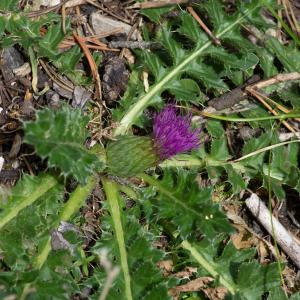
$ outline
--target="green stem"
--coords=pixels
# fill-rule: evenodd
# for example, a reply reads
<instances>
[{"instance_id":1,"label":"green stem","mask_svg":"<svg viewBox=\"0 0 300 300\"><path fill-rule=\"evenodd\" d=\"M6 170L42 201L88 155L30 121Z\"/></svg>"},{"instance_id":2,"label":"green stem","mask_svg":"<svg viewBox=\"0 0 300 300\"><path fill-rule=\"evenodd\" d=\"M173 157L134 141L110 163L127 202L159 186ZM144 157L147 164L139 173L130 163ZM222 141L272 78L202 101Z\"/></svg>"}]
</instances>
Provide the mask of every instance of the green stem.
<instances>
[{"instance_id":1,"label":"green stem","mask_svg":"<svg viewBox=\"0 0 300 300\"><path fill-rule=\"evenodd\" d=\"M206 269L214 278L219 278L220 282L223 286L227 288L230 293L234 295L236 291L236 287L235 287L234 283L232 283L230 279L228 279L217 271L212 263L208 262L201 254L197 249L192 246L189 242L185 240L181 244L183 248L190 251L192 255L202 267ZM183 206L185 210L193 211L193 213L198 214L197 212L187 207L168 190L161 186L159 182L152 177L146 174L139 174L138 176L150 184L158 188L160 191L162 193L173 200L178 204L182 205ZM199 215L199 217L203 217L201 216Z\"/></svg>"},{"instance_id":2,"label":"green stem","mask_svg":"<svg viewBox=\"0 0 300 300\"><path fill-rule=\"evenodd\" d=\"M138 195L137 194L131 187L120 184L117 184L119 190L125 194L130 198L133 200L137 200L138 199Z\"/></svg>"},{"instance_id":3,"label":"green stem","mask_svg":"<svg viewBox=\"0 0 300 300\"><path fill-rule=\"evenodd\" d=\"M163 168L170 167L196 167L200 168L205 166L205 164L204 160L194 157L190 155L178 155L174 157L174 158L166 160L159 164L159 166Z\"/></svg>"},{"instance_id":4,"label":"green stem","mask_svg":"<svg viewBox=\"0 0 300 300\"><path fill-rule=\"evenodd\" d=\"M68 201L63 208L54 226L57 227L61 221L68 221L81 207L85 202L86 199L89 195L95 186L97 181L93 178L95 177L90 176L85 186L78 185L76 189L72 192ZM51 237L49 237L42 249L36 258L33 264L35 268L40 269L46 261L49 254L51 250Z\"/></svg>"},{"instance_id":5,"label":"green stem","mask_svg":"<svg viewBox=\"0 0 300 300\"><path fill-rule=\"evenodd\" d=\"M238 122L250 122L261 121L278 119L281 120L291 118L299 118L300 116L300 114L283 114L274 116L270 116L253 118L241 118L229 117L212 114L204 114L205 117L213 118L214 119L227 121Z\"/></svg>"},{"instance_id":6,"label":"green stem","mask_svg":"<svg viewBox=\"0 0 300 300\"><path fill-rule=\"evenodd\" d=\"M180 199L175 196L174 195L174 194L167 189L162 186L159 181L148 175L144 173L140 174L136 176L139 177L153 186L154 186L162 193L174 201L177 205L182 207L182 209L191 213L200 218L204 217L196 210L192 208L187 205Z\"/></svg>"},{"instance_id":7,"label":"green stem","mask_svg":"<svg viewBox=\"0 0 300 300\"><path fill-rule=\"evenodd\" d=\"M123 271L125 286L125 294L127 300L132 300L133 298L131 288L131 281L128 264L126 248L125 243L124 234L121 220L121 216L120 209L118 201L118 190L116 184L112 182L105 178L102 178L103 187L106 195L107 200L110 206L110 211L114 226L114 229L119 248L121 264L122 271Z\"/></svg>"},{"instance_id":8,"label":"green stem","mask_svg":"<svg viewBox=\"0 0 300 300\"><path fill-rule=\"evenodd\" d=\"M210 40L201 47L186 57L181 63L176 66L163 78L157 83L150 88L149 92L140 98L129 110L122 119L120 123L118 128L115 130L114 134L115 136L125 134L129 127L136 119L149 104L152 98L163 89L163 87L173 79L177 75L189 64L193 61L209 47L212 43ZM234 27L249 14L252 10L245 10L242 16L230 25L223 30L223 31L216 35L216 38L220 38ZM255 9L257 7L254 7L253 10Z\"/></svg>"},{"instance_id":9,"label":"green stem","mask_svg":"<svg viewBox=\"0 0 300 300\"><path fill-rule=\"evenodd\" d=\"M10 221L17 216L20 211L34 203L37 200L44 194L52 188L58 183L56 179L50 175L46 175L48 176L45 176L40 185L34 192L29 195L26 195L22 201L11 210L2 217L1 216L0 223L0 230Z\"/></svg>"},{"instance_id":10,"label":"green stem","mask_svg":"<svg viewBox=\"0 0 300 300\"><path fill-rule=\"evenodd\" d=\"M237 288L234 283L227 279L215 269L215 266L204 258L198 250L194 247L186 240L184 240L181 244L184 249L188 250L191 254L202 267L211 274L214 278L218 278L220 283L225 287L227 288L229 292L233 295L237 292Z\"/></svg>"}]
</instances>

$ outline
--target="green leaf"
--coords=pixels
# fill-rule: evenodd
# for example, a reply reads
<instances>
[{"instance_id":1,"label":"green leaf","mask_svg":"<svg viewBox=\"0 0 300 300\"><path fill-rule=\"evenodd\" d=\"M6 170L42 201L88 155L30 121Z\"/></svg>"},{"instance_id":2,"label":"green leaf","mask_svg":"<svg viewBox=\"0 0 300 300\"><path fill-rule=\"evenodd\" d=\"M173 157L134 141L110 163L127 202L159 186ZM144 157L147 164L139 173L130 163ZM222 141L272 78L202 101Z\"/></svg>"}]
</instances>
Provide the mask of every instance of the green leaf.
<instances>
[{"instance_id":1,"label":"green leaf","mask_svg":"<svg viewBox=\"0 0 300 300\"><path fill-rule=\"evenodd\" d=\"M271 137L270 133L263 133L259 138L253 139L250 140L246 142L243 148L243 155L244 155L248 154L265 147L269 145L271 142ZM256 172L262 168L264 156L265 156L265 153L262 153L255 155L243 160L243 164L248 167L250 167L256 170Z\"/></svg>"},{"instance_id":2,"label":"green leaf","mask_svg":"<svg viewBox=\"0 0 300 300\"><path fill-rule=\"evenodd\" d=\"M207 129L209 133L212 137L220 139L220 138L224 136L225 132L224 130L221 122L217 120L209 119L206 124Z\"/></svg>"},{"instance_id":3,"label":"green leaf","mask_svg":"<svg viewBox=\"0 0 300 300\"><path fill-rule=\"evenodd\" d=\"M270 290L280 286L280 277L278 273L278 267L276 262L265 266L260 265L257 261L252 260L255 253L255 249L246 249L238 251L231 242L227 244L219 255L218 246L222 237L216 238L210 241L205 240L196 244L190 244L187 240L182 243L183 248L189 251L191 255L207 273L214 277L221 285L227 288L231 295L227 295L227 299L246 299L244 300L261 299L262 295Z\"/></svg>"},{"instance_id":4,"label":"green leaf","mask_svg":"<svg viewBox=\"0 0 300 300\"><path fill-rule=\"evenodd\" d=\"M292 45L288 47L285 46L281 44L278 40L274 38L271 38L266 42L266 46L275 54L282 64L287 72L289 72L300 71L300 52L297 48Z\"/></svg>"},{"instance_id":5,"label":"green leaf","mask_svg":"<svg viewBox=\"0 0 300 300\"><path fill-rule=\"evenodd\" d=\"M81 50L80 50L79 46L75 45L69 50L60 55L60 56L55 63L58 68L64 73L73 71L78 63L82 56Z\"/></svg>"},{"instance_id":6,"label":"green leaf","mask_svg":"<svg viewBox=\"0 0 300 300\"><path fill-rule=\"evenodd\" d=\"M190 79L180 79L182 80L175 81L167 85L167 89L169 89L171 94L173 94L179 102L180 101L184 100L186 101L195 102L198 97L199 99L199 97L201 93L198 85L194 80Z\"/></svg>"},{"instance_id":7,"label":"green leaf","mask_svg":"<svg viewBox=\"0 0 300 300\"><path fill-rule=\"evenodd\" d=\"M238 285L239 289L238 295L242 297L242 299L250 300L255 299L260 299L263 294L273 288L280 286L280 277L278 273L278 267L277 263L272 263L266 266L260 265L257 261L253 261L248 263L243 264L239 269L236 281Z\"/></svg>"},{"instance_id":8,"label":"green leaf","mask_svg":"<svg viewBox=\"0 0 300 300\"><path fill-rule=\"evenodd\" d=\"M271 288L269 295L268 300L279 300L286 299L286 300L288 299L283 290L281 287L276 287L272 289ZM291 297L290 299L292 299Z\"/></svg>"},{"instance_id":9,"label":"green leaf","mask_svg":"<svg viewBox=\"0 0 300 300\"><path fill-rule=\"evenodd\" d=\"M227 165L223 168L225 168L228 175L228 180L232 186L232 190L235 194L246 188L246 183L240 173L236 173L238 172L230 165Z\"/></svg>"},{"instance_id":10,"label":"green leaf","mask_svg":"<svg viewBox=\"0 0 300 300\"><path fill-rule=\"evenodd\" d=\"M4 198L4 202L0 204L1 211L0 212L0 230L9 222L13 219L24 209L32 204L54 187L58 184L58 183L54 177L48 175L32 176L24 175L22 179L18 183L6 201Z\"/></svg>"},{"instance_id":11,"label":"green leaf","mask_svg":"<svg viewBox=\"0 0 300 300\"><path fill-rule=\"evenodd\" d=\"M115 130L115 135L124 134L132 124L135 124L145 108L152 104L153 98L160 94L176 81L183 79L182 76L187 74L200 81L205 85L212 85L220 89L215 93L219 93L228 90L227 86L220 77L220 70L226 70L227 64L233 63L231 67L244 70L254 66L257 62L257 58L255 54L243 53L237 64L234 65L236 56L231 54L225 50L221 50L223 59L220 64L212 64L204 60L204 56L210 56L214 51L218 59L220 54L219 48L213 46L210 40L202 34L196 32L196 28L191 35L194 44L196 36L201 37L196 43L195 48L191 47L189 41L185 41L190 49L186 50L178 40L178 33L184 33L187 38L188 36L187 30L182 30L183 24L187 23L192 24L193 21L186 21L193 16L188 16L186 12L182 12L179 16L180 24L173 28L171 22L165 24L160 29L157 35L157 41L161 43L164 47L165 51L151 52L160 58L155 60L155 71L154 76L157 77L161 72L160 62L163 61L164 67L167 66L167 71L161 76L159 81L155 81L146 94L143 91L138 98L134 97L131 101L131 105L126 105L127 111L124 111L119 127ZM250 8L243 11L243 15L235 15L224 19L230 19L230 23L225 26L225 20L220 30L216 36L220 39L236 27L254 10L260 5L257 2L256 5L249 4ZM227 60L225 65L223 65L223 60ZM213 14L210 18L216 18ZM213 13L219 13L218 11Z\"/></svg>"},{"instance_id":12,"label":"green leaf","mask_svg":"<svg viewBox=\"0 0 300 300\"><path fill-rule=\"evenodd\" d=\"M144 9L140 10L140 13L147 17L152 21L155 23L159 23L163 14L170 12L173 8L172 6L168 7L158 8L154 8Z\"/></svg>"},{"instance_id":13,"label":"green leaf","mask_svg":"<svg viewBox=\"0 0 300 300\"><path fill-rule=\"evenodd\" d=\"M3 10L12 10L16 9L17 3L18 5L18 0L1 0L0 5L0 9Z\"/></svg>"},{"instance_id":14,"label":"green leaf","mask_svg":"<svg viewBox=\"0 0 300 300\"><path fill-rule=\"evenodd\" d=\"M300 293L298 292L296 293L290 297L290 300L300 300Z\"/></svg>"},{"instance_id":15,"label":"green leaf","mask_svg":"<svg viewBox=\"0 0 300 300\"><path fill-rule=\"evenodd\" d=\"M77 180L82 183L84 183L89 175L100 165L96 155L88 151L83 145L88 135L86 128L85 128L88 122L88 118L83 116L79 109L73 110L64 104L60 110L56 111L45 109L37 112L36 121L28 122L25 123L25 141L35 146L38 155L39 155L43 158L48 158L48 165L51 167L55 167L60 169L64 176L72 175Z\"/></svg>"},{"instance_id":16,"label":"green leaf","mask_svg":"<svg viewBox=\"0 0 300 300\"><path fill-rule=\"evenodd\" d=\"M26 194L24 190L25 189L27 193L27 197L35 199L34 195L35 190L39 189L39 186L48 185L47 193L40 194L35 201L29 206L24 207L22 210L19 210L17 205L15 204L15 209L19 211L18 216L14 218L1 229L0 250L4 252L4 261L13 268L15 264L20 268L29 268L28 261L29 258L31 264L38 250L39 245L47 235L58 212L63 200L63 187L60 185L53 186L52 189L50 183L44 175L33 179L27 176L13 189L13 193L9 201L13 203L17 203L24 199ZM4 205L3 212L5 213L7 209Z\"/></svg>"},{"instance_id":17,"label":"green leaf","mask_svg":"<svg viewBox=\"0 0 300 300\"><path fill-rule=\"evenodd\" d=\"M220 161L226 161L231 158L228 151L227 144L225 137L224 136L221 138L212 140L211 145L211 150L208 157L209 160Z\"/></svg>"},{"instance_id":18,"label":"green leaf","mask_svg":"<svg viewBox=\"0 0 300 300\"><path fill-rule=\"evenodd\" d=\"M157 190L157 196L146 200L151 202L153 209L152 213L155 222L161 221L165 221L169 222L177 229L180 236L184 239L189 236L194 238L198 231L210 239L220 232L229 233L234 232L225 215L220 209L219 205L212 202L211 197L212 190L208 188L201 190L195 180L195 175L188 172L182 171L174 174L172 171L165 170L164 178L160 181L156 180L150 176L144 174L140 176ZM187 222L187 217L190 221Z\"/></svg>"}]
</instances>

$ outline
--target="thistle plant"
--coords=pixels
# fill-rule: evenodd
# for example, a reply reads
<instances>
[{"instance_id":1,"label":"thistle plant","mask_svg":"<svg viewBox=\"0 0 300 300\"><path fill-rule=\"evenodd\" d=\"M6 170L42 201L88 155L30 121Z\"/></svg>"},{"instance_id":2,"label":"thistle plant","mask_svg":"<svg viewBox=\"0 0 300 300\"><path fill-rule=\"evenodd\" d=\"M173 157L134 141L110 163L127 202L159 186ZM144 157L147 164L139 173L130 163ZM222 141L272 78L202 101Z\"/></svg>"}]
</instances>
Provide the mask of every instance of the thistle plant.
<instances>
[{"instance_id":1,"label":"thistle plant","mask_svg":"<svg viewBox=\"0 0 300 300\"><path fill-rule=\"evenodd\" d=\"M192 115L181 115L174 105L167 105L164 109L155 115L153 123L153 130L152 137L128 136L121 136L107 146L107 156L108 172L119 176L128 177L136 175L151 167L155 166L160 162L182 152L188 152L200 146L200 139L199 135L201 130L200 128L192 129L191 122Z\"/></svg>"},{"instance_id":2,"label":"thistle plant","mask_svg":"<svg viewBox=\"0 0 300 300\"><path fill-rule=\"evenodd\" d=\"M179 153L188 152L199 147L200 143L199 136L201 130L200 128L193 130L191 126L192 116L191 114L187 116L185 115L180 115L176 109L174 105L167 105L161 112L156 115L154 119L153 130L153 138L155 147L160 158L160 160L164 160L169 158Z\"/></svg>"},{"instance_id":3,"label":"thistle plant","mask_svg":"<svg viewBox=\"0 0 300 300\"><path fill-rule=\"evenodd\" d=\"M299 72L300 53L292 43L284 44L266 34L269 28L276 28L277 24L265 20L267 5L277 5L275 0L235 1L235 10L228 14L228 1L207 0L198 2L195 8L208 21L213 33L220 41L221 45L215 45L185 8L167 7L179 14L173 18L166 18L162 9L143 9L143 14L157 24L154 41L165 49L139 49L134 52L142 65L134 65L126 93L111 112L113 122L119 124L114 133L116 140L108 143L104 149L99 145L90 150L84 146L90 134L87 128L90 117L65 105L58 110L45 109L37 111L36 119L24 124L24 141L34 147L36 155L47 161L48 168L35 176L24 175L11 191L0 190L0 242L0 299L71 299L75 297L94 299L101 297L107 278L105 270L97 258L106 248L108 259L121 269L109 291L106 300L122 299L169 300L174 286L185 285L209 276L209 286L203 286L197 291L187 291L177 297L183 299L206 299L215 292L223 299L287 299L281 281L281 259L274 263L266 263L273 258L273 250L260 264L255 241L248 243L250 233L242 226L233 226L221 206L224 200L229 215L235 214L249 183L253 191L257 185L269 191L270 203L275 199L287 199L286 190L300 192L299 139L279 144L278 123L261 107L239 112L243 118L216 115L207 120L204 126L210 141L209 147L201 147L201 128L192 127L192 115L183 113L173 105L169 105L153 116L153 127L147 136L126 135L133 124L145 131L147 125L143 111L148 107L162 106L166 95L172 95L181 104L186 103L206 107L206 96L218 97L235 86L241 86L246 78L258 73L269 79L280 72ZM16 43L26 52L33 45L34 57L44 57L53 62L68 78L85 79L75 69L82 55L78 45L62 53L55 48L64 37L61 29L60 16L53 14L39 18L30 19L13 7L17 0L1 0L0 7L0 42L1 46L10 46ZM52 250L52 232L60 227L61 222L68 222L85 231L94 222L91 244L80 234L69 234L63 237L77 248L72 253L64 249ZM283 82L271 88L281 105L290 103L291 110L299 110L299 82L288 85ZM263 133L259 137L244 141L229 139L234 147L229 147L224 121L230 133L235 131L249 122ZM255 27L262 35L261 43L252 44L247 37ZM173 274L185 271L190 267L198 270L186 278L171 278ZM150 86L146 92L141 74L144 70L148 73ZM128 177L135 176L140 180L117 180L106 174ZM160 173L148 175L144 171L160 164ZM187 153L200 147L200 151L178 156L178 160L164 161L180 153ZM162 262L170 262L171 271L161 273ZM152 31L148 33L145 25L142 33L152 43ZM13 13L8 20L5 11L12 9ZM46 28L48 32L43 37L39 33ZM300 299L298 292L289 299ZM101 157L105 149L106 163ZM73 191L74 179L79 183ZM67 20L65 29L71 28Z\"/></svg>"}]
</instances>

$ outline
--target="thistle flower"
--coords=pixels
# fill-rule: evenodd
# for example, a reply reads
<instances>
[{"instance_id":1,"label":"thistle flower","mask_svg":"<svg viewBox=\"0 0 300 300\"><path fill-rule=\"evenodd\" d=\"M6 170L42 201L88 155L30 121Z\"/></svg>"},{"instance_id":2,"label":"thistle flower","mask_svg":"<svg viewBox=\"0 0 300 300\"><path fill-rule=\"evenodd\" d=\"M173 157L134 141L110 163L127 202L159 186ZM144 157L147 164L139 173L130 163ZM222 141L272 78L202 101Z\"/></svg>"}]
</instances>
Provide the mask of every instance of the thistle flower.
<instances>
[{"instance_id":1,"label":"thistle flower","mask_svg":"<svg viewBox=\"0 0 300 300\"><path fill-rule=\"evenodd\" d=\"M180 115L177 110L173 105L168 105L154 117L153 130L152 138L149 136L135 136L133 135L121 136L116 140L109 143L106 148L106 152L108 171L110 174L124 177L129 177L134 176L142 172L151 167L156 166L159 162L179 153L189 151L198 147L200 143L199 137L200 129L191 129L191 115L185 116Z\"/></svg>"},{"instance_id":2,"label":"thistle flower","mask_svg":"<svg viewBox=\"0 0 300 300\"><path fill-rule=\"evenodd\" d=\"M199 147L200 142L199 138L199 134L201 129L197 129L193 130L191 127L191 121L192 115L183 116L179 114L175 107L172 105L168 105L160 112L156 115L154 119L153 130L153 135L154 143L160 158L162 160L169 158L177 154L182 152L186 152Z\"/></svg>"}]
</instances>

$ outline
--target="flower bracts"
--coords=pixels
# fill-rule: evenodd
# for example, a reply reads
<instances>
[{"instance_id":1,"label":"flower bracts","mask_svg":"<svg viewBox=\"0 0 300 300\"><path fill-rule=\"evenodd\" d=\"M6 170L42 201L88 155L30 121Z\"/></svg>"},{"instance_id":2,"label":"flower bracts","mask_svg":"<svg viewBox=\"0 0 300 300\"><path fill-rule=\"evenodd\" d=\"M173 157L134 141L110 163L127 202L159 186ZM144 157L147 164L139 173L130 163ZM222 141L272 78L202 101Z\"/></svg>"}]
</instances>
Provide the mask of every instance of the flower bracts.
<instances>
[{"instance_id":1,"label":"flower bracts","mask_svg":"<svg viewBox=\"0 0 300 300\"><path fill-rule=\"evenodd\" d=\"M106 150L107 154L107 158L108 172L113 175L124 177L130 177L142 172L151 167L155 166L160 162L173 156L179 153L186 152L197 148L200 144L199 134L201 129L191 129L191 115L186 116L180 115L176 108L172 105L167 105L162 111L155 115L154 119L152 140L150 137L132 136L121 136L115 141L109 143Z\"/></svg>"}]
</instances>

